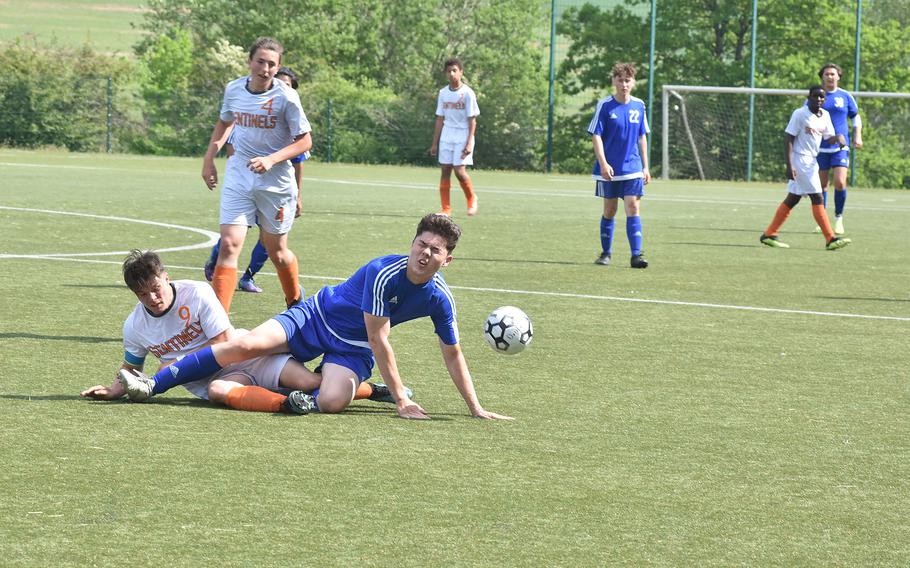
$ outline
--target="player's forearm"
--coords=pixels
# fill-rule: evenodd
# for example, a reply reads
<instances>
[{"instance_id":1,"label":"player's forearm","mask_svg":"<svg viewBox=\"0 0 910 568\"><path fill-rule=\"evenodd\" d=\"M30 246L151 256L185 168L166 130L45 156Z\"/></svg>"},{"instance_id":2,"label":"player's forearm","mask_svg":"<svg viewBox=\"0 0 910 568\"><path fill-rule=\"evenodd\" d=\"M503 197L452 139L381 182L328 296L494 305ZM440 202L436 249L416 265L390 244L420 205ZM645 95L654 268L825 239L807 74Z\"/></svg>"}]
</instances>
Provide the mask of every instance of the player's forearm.
<instances>
[{"instance_id":1,"label":"player's forearm","mask_svg":"<svg viewBox=\"0 0 910 568\"><path fill-rule=\"evenodd\" d=\"M272 154L268 157L275 163L293 158L310 150L312 146L312 138L310 133L306 133L295 141L295 142Z\"/></svg>"},{"instance_id":2,"label":"player's forearm","mask_svg":"<svg viewBox=\"0 0 910 568\"><path fill-rule=\"evenodd\" d=\"M443 117L437 116L435 122L433 139L432 144L434 145L438 145L440 139L444 121Z\"/></svg>"},{"instance_id":3,"label":"player's forearm","mask_svg":"<svg viewBox=\"0 0 910 568\"><path fill-rule=\"evenodd\" d=\"M592 135L592 143L596 161L600 164L602 171L607 164L603 146L602 138L598 135L594 134L596 135Z\"/></svg>"},{"instance_id":4,"label":"player's forearm","mask_svg":"<svg viewBox=\"0 0 910 568\"><path fill-rule=\"evenodd\" d=\"M215 124L205 156L205 160L213 160L223 146L226 142L233 127L233 123L220 120Z\"/></svg>"},{"instance_id":5,"label":"player's forearm","mask_svg":"<svg viewBox=\"0 0 910 568\"><path fill-rule=\"evenodd\" d=\"M643 170L649 170L649 160L647 148L647 136L643 135L639 137L639 147Z\"/></svg>"},{"instance_id":6,"label":"player's forearm","mask_svg":"<svg viewBox=\"0 0 910 568\"><path fill-rule=\"evenodd\" d=\"M397 402L407 398L403 383L400 377L394 352L386 337L371 337L369 341L380 375L385 382Z\"/></svg>"},{"instance_id":7,"label":"player's forearm","mask_svg":"<svg viewBox=\"0 0 910 568\"><path fill-rule=\"evenodd\" d=\"M472 415L477 415L482 408L479 402L467 364L462 352L458 346L448 346L442 343L442 349L444 361L447 369L452 380L462 397L465 401Z\"/></svg>"}]
</instances>

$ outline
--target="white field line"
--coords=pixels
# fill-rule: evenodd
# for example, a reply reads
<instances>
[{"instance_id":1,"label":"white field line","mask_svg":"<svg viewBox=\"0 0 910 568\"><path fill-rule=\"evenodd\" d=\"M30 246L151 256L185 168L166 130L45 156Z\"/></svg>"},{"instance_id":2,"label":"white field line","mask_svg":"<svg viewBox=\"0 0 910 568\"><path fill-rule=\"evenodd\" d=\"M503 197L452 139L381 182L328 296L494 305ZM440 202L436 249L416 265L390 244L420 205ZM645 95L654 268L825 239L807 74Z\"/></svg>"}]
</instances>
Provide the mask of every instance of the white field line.
<instances>
[{"instance_id":1,"label":"white field line","mask_svg":"<svg viewBox=\"0 0 910 568\"><path fill-rule=\"evenodd\" d=\"M483 193L540 197L549 197L587 199L594 198L593 191L582 188L568 188L564 191L555 191L551 188L527 188L523 190L515 190L506 188L486 186L482 188ZM714 205L766 205L779 203L780 199L709 199L702 197L691 197L683 195L673 196L656 196L650 193L646 198L651 201L678 203L694 203ZM405 190L430 190L437 189L436 185L429 183L403 182L378 182L334 179L306 176L305 180L342 185L372 187L381 187ZM160 173L147 170L138 170L92 166L59 165L0 162L0 166L17 167L50 168L108 171ZM910 206L897 205L889 206L872 206L851 204L850 209L855 210L889 212L910 212ZM781 191L783 196L784 187L782 184ZM574 182L581 183L580 179ZM185 175L198 175L186 173Z\"/></svg>"}]
</instances>

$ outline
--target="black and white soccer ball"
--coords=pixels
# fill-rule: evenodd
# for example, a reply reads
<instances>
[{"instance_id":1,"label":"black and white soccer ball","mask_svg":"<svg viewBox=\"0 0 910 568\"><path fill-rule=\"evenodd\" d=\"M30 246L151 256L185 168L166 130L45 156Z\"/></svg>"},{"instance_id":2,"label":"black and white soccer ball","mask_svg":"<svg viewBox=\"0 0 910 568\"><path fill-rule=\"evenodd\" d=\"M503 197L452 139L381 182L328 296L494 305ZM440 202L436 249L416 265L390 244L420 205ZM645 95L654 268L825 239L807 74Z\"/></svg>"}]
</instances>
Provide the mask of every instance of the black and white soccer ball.
<instances>
[{"instance_id":1,"label":"black and white soccer ball","mask_svg":"<svg viewBox=\"0 0 910 568\"><path fill-rule=\"evenodd\" d=\"M511 306L505 306L496 309L488 316L484 324L484 338L491 347L499 353L508 354L517 354L526 348L531 342L533 335L533 330L531 320L521 309Z\"/></svg>"}]
</instances>

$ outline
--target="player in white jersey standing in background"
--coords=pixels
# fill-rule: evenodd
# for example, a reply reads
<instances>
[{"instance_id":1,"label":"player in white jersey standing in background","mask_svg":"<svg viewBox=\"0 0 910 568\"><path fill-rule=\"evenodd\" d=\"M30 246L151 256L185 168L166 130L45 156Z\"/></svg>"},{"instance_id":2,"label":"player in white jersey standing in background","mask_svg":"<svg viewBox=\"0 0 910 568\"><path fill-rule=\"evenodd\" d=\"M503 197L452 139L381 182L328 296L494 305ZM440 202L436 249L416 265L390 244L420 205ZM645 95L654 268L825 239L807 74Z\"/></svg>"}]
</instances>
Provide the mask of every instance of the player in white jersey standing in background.
<instances>
[{"instance_id":1,"label":"player in white jersey standing in background","mask_svg":"<svg viewBox=\"0 0 910 568\"><path fill-rule=\"evenodd\" d=\"M808 195L811 202L812 214L825 237L827 250L836 250L848 245L852 240L835 236L826 215L822 201L817 158L822 140L844 147L846 143L844 135L836 134L828 113L822 108L827 94L821 84L810 87L807 99L807 105L802 106L794 111L786 128L786 144L785 149L788 183L788 193L783 202L779 205L771 222L760 237L760 242L767 246L777 248L789 248L788 244L781 242L778 237L779 230L804 195Z\"/></svg>"},{"instance_id":2,"label":"player in white jersey standing in background","mask_svg":"<svg viewBox=\"0 0 910 568\"><path fill-rule=\"evenodd\" d=\"M450 189L451 185L451 175L453 170L465 195L467 203L467 215L472 216L477 213L477 198L472 185L472 181L465 167L473 164L473 155L475 143L476 118L479 114L476 95L472 89L462 82L463 64L460 59L452 58L445 62L444 67L449 85L440 89L437 100L436 117L433 142L429 150L430 156L437 156L441 167L441 174L439 186L441 205L440 214L451 215Z\"/></svg>"},{"instance_id":3,"label":"player in white jersey standing in background","mask_svg":"<svg viewBox=\"0 0 910 568\"><path fill-rule=\"evenodd\" d=\"M606 266L611 263L614 223L619 199L623 199L626 216L626 231L631 253L630 266L637 269L647 268L648 264L642 254L643 235L640 214L640 201L644 194L644 185L650 182L647 151L647 136L649 129L644 101L630 94L635 85L636 68L630 63L616 63L612 69L612 82L614 94L599 101L587 131L591 135L595 159L592 175L596 184L595 195L603 199L603 212L600 221L601 252L594 264Z\"/></svg>"},{"instance_id":4,"label":"player in white jersey standing in background","mask_svg":"<svg viewBox=\"0 0 910 568\"><path fill-rule=\"evenodd\" d=\"M233 125L232 142L235 154L227 160L220 209L221 245L213 276L212 285L219 300L228 312L238 282L237 265L248 227L255 224L258 216L262 240L275 267L289 306L302 300L297 259L286 242L294 219L298 189L289 160L309 150L312 145L309 123L303 111L298 94L282 80L275 80L284 48L273 38L258 38L249 51L249 75L230 82L225 89L219 120L215 125L204 161L202 176L210 190L217 186L217 170L213 161L223 143L227 129Z\"/></svg>"},{"instance_id":5,"label":"player in white jersey standing in background","mask_svg":"<svg viewBox=\"0 0 910 568\"><path fill-rule=\"evenodd\" d=\"M819 173L823 194L823 204L827 204L827 191L830 177L833 177L834 186L835 216L834 232L839 236L845 233L843 215L847 194L847 173L850 163L850 152L851 138L849 132L848 118L852 121L853 129L852 146L857 149L862 148L862 123L854 96L837 86L843 74L842 69L836 64L830 62L820 69L818 75L826 92L826 99L822 108L828 112L836 133L844 136L846 140L845 147L823 141L818 154Z\"/></svg>"}]
</instances>

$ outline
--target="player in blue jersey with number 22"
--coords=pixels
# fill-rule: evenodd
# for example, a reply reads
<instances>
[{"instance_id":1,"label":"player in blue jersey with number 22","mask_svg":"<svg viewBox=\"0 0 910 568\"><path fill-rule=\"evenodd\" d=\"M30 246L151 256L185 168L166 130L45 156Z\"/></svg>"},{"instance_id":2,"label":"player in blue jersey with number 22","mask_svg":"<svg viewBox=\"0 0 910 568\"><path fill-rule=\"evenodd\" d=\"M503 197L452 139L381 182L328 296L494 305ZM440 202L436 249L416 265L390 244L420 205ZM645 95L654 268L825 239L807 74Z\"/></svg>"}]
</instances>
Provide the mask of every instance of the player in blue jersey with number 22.
<instances>
[{"instance_id":1,"label":"player in blue jersey with number 22","mask_svg":"<svg viewBox=\"0 0 910 568\"><path fill-rule=\"evenodd\" d=\"M603 213L600 221L601 253L594 263L606 266L611 262L615 214L618 208L618 199L623 199L626 216L626 231L630 246L632 268L644 269L649 265L642 255L642 226L640 216L640 201L644 193L644 187L650 180L647 156L647 136L649 132L644 101L630 95L635 85L635 67L628 63L616 63L612 70L613 95L599 101L587 132L591 134L596 161L593 170L596 187L595 194L604 200Z\"/></svg>"},{"instance_id":2,"label":"player in blue jersey with number 22","mask_svg":"<svg viewBox=\"0 0 910 568\"><path fill-rule=\"evenodd\" d=\"M317 392L290 398L305 407L294 411L340 412L350 404L358 385L369 377L375 363L397 403L397 412L402 418L425 419L430 418L421 406L412 401L402 383L389 337L391 326L429 316L438 337L444 362L450 376L473 416L488 419L510 419L486 410L480 405L459 342L454 299L439 270L449 264L461 230L447 215L431 214L421 218L408 255L387 255L368 262L343 283L325 287L309 298L262 324L247 334L193 353L151 376L120 375L126 391L132 400L142 400L181 384L215 373L222 367L258 356L290 352L298 361L307 362L321 356L321 385Z\"/></svg>"}]
</instances>

